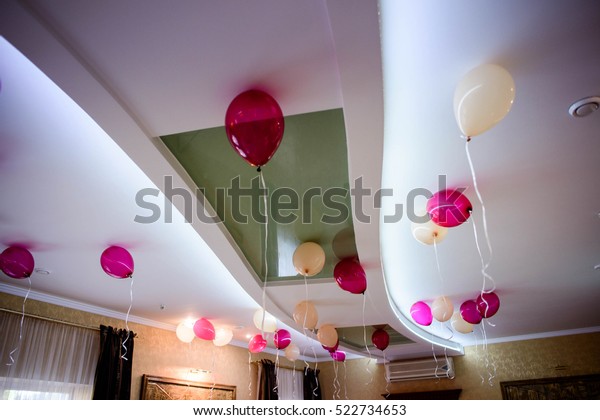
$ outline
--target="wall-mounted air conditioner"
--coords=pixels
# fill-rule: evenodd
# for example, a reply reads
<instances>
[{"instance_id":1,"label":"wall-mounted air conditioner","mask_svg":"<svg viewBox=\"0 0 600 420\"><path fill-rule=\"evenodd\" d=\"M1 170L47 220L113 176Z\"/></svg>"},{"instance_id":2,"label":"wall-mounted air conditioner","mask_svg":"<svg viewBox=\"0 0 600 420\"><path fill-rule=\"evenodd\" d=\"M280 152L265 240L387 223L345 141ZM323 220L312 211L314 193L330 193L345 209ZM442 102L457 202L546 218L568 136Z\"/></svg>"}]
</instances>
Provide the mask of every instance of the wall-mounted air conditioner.
<instances>
[{"instance_id":1,"label":"wall-mounted air conditioner","mask_svg":"<svg viewBox=\"0 0 600 420\"><path fill-rule=\"evenodd\" d=\"M437 360L433 358L390 362L385 365L386 376L387 382L394 382L434 378L454 378L454 366L452 357L438 357Z\"/></svg>"}]
</instances>

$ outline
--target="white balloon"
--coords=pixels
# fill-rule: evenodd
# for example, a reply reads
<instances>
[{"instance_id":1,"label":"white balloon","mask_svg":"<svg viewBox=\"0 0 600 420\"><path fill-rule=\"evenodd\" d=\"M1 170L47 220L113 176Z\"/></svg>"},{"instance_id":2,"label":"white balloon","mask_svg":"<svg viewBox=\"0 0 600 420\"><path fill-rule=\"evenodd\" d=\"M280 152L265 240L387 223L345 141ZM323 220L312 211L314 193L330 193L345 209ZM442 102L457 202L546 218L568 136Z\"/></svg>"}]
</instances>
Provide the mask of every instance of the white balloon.
<instances>
[{"instance_id":1,"label":"white balloon","mask_svg":"<svg viewBox=\"0 0 600 420\"><path fill-rule=\"evenodd\" d=\"M514 101L515 93L515 86L513 78L507 70L500 66L493 64L484 64L473 69L465 75L456 88L454 96L454 112L459 128L465 136L471 137L482 133L494 126L508 114Z\"/></svg>"},{"instance_id":2,"label":"white balloon","mask_svg":"<svg viewBox=\"0 0 600 420\"><path fill-rule=\"evenodd\" d=\"M193 325L189 322L181 322L176 329L176 335L179 340L185 343L191 343L195 337L195 334L193 330Z\"/></svg>"},{"instance_id":3,"label":"white balloon","mask_svg":"<svg viewBox=\"0 0 600 420\"><path fill-rule=\"evenodd\" d=\"M460 312L455 312L457 313L454 313L451 319L451 325L454 330L460 333L465 334L471 333L473 330L473 325L465 321L460 314Z\"/></svg>"},{"instance_id":4,"label":"white balloon","mask_svg":"<svg viewBox=\"0 0 600 420\"><path fill-rule=\"evenodd\" d=\"M298 359L300 355L300 351L296 344L292 344L294 343L287 345L289 346L285 348L284 353L287 359L291 361L294 361Z\"/></svg>"},{"instance_id":5,"label":"white balloon","mask_svg":"<svg viewBox=\"0 0 600 420\"><path fill-rule=\"evenodd\" d=\"M414 238L418 241L424 244L428 245L439 244L445 237L448 231L448 228L437 225L432 221L430 220L425 223L417 223L413 222L411 225L411 230Z\"/></svg>"},{"instance_id":6,"label":"white balloon","mask_svg":"<svg viewBox=\"0 0 600 420\"><path fill-rule=\"evenodd\" d=\"M440 322L445 322L452 318L454 307L452 301L448 297L444 296L440 296L434 300L431 307L433 316L436 320Z\"/></svg>"},{"instance_id":7,"label":"white balloon","mask_svg":"<svg viewBox=\"0 0 600 420\"><path fill-rule=\"evenodd\" d=\"M305 242L297 247L293 255L293 264L297 271L300 275L313 276L319 273L323 269L326 259L325 253L323 249L319 244L312 242Z\"/></svg>"},{"instance_id":8,"label":"white balloon","mask_svg":"<svg viewBox=\"0 0 600 420\"><path fill-rule=\"evenodd\" d=\"M231 329L225 328L217 328L215 332L215 337L213 341L213 344L217 346L224 346L230 343L233 337L233 332Z\"/></svg>"},{"instance_id":9,"label":"white balloon","mask_svg":"<svg viewBox=\"0 0 600 420\"><path fill-rule=\"evenodd\" d=\"M275 332L277 328L277 321L275 317L267 312L265 313L264 320L264 325L263 322L263 309L261 308L255 312L253 319L254 325L260 330L267 332Z\"/></svg>"}]
</instances>

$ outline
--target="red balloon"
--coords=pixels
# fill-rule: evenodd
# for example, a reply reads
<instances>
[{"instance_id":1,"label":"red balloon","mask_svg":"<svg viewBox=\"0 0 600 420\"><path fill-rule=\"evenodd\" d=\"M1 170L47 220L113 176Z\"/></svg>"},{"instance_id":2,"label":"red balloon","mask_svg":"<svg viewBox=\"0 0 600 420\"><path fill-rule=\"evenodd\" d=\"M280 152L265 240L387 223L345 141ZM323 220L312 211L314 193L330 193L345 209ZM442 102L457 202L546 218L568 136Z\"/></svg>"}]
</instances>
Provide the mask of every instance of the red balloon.
<instances>
[{"instance_id":1,"label":"red balloon","mask_svg":"<svg viewBox=\"0 0 600 420\"><path fill-rule=\"evenodd\" d=\"M334 269L334 277L340 288L354 294L361 294L365 292L367 287L367 281L365 271L357 260L353 258L346 258L337 263Z\"/></svg>"},{"instance_id":2,"label":"red balloon","mask_svg":"<svg viewBox=\"0 0 600 420\"><path fill-rule=\"evenodd\" d=\"M256 334L250 341L248 347L250 352L253 353L258 353L262 351L263 351L267 344L267 341L263 338L261 334Z\"/></svg>"},{"instance_id":3,"label":"red balloon","mask_svg":"<svg viewBox=\"0 0 600 420\"><path fill-rule=\"evenodd\" d=\"M225 127L228 138L235 151L251 165L259 167L266 164L272 157L281 143L284 131L284 119L281 109L275 99L266 93L258 90L249 90L236 96L228 107L225 118Z\"/></svg>"},{"instance_id":4,"label":"red balloon","mask_svg":"<svg viewBox=\"0 0 600 420\"><path fill-rule=\"evenodd\" d=\"M322 344L323 349L324 349L331 353L335 352L338 348L339 344L339 338L334 346L330 347L323 345Z\"/></svg>"},{"instance_id":5,"label":"red balloon","mask_svg":"<svg viewBox=\"0 0 600 420\"><path fill-rule=\"evenodd\" d=\"M460 307L460 313L462 318L467 322L471 324L480 324L482 317L478 310L477 304L475 300L469 300L462 303Z\"/></svg>"},{"instance_id":6,"label":"red balloon","mask_svg":"<svg viewBox=\"0 0 600 420\"><path fill-rule=\"evenodd\" d=\"M276 348L281 350L286 348L291 342L291 335L288 330L282 329L278 329L274 334L273 338L274 344Z\"/></svg>"},{"instance_id":7,"label":"red balloon","mask_svg":"<svg viewBox=\"0 0 600 420\"><path fill-rule=\"evenodd\" d=\"M375 346L377 348L382 351L386 349L388 347L390 338L388 333L384 330L382 329L378 329L373 332L371 339L372 337L372 342Z\"/></svg>"},{"instance_id":8,"label":"red balloon","mask_svg":"<svg viewBox=\"0 0 600 420\"><path fill-rule=\"evenodd\" d=\"M453 190L444 190L436 193L427 201L427 212L434 223L440 226L449 228L457 226L465 222L470 216L472 209L472 205L466 196L461 193L457 188Z\"/></svg>"},{"instance_id":9,"label":"red balloon","mask_svg":"<svg viewBox=\"0 0 600 420\"><path fill-rule=\"evenodd\" d=\"M479 295L476 300L477 308L480 315L484 318L489 318L496 314L498 310L500 305L500 301L498 296L493 292L484 292Z\"/></svg>"},{"instance_id":10,"label":"red balloon","mask_svg":"<svg viewBox=\"0 0 600 420\"><path fill-rule=\"evenodd\" d=\"M342 351L334 351L336 352L331 352L330 354L333 360L339 362L344 362L346 358L346 353Z\"/></svg>"},{"instance_id":11,"label":"red balloon","mask_svg":"<svg viewBox=\"0 0 600 420\"><path fill-rule=\"evenodd\" d=\"M193 330L195 335L199 338L206 340L211 341L215 339L215 330L213 324L208 320L204 318L200 318L194 323Z\"/></svg>"},{"instance_id":12,"label":"red balloon","mask_svg":"<svg viewBox=\"0 0 600 420\"><path fill-rule=\"evenodd\" d=\"M103 269L106 273L113 277L122 279L127 278L132 276L134 269L134 263L131 254L125 249L119 246L109 246L101 255L100 261Z\"/></svg>"},{"instance_id":13,"label":"red balloon","mask_svg":"<svg viewBox=\"0 0 600 420\"><path fill-rule=\"evenodd\" d=\"M10 246L3 251L0 255L0 269L8 276L17 279L21 279L30 277L34 269L34 259L31 253L27 249L17 246Z\"/></svg>"}]
</instances>

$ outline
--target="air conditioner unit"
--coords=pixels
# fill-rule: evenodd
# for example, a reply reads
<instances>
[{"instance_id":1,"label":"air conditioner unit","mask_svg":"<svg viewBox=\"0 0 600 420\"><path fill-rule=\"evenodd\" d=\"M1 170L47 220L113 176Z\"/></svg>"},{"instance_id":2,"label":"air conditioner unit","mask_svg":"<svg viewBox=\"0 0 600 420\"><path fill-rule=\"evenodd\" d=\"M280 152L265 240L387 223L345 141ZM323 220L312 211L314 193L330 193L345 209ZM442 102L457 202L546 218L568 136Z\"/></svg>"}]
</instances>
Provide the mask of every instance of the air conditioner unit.
<instances>
[{"instance_id":1,"label":"air conditioner unit","mask_svg":"<svg viewBox=\"0 0 600 420\"><path fill-rule=\"evenodd\" d=\"M386 376L387 382L395 382L413 380L436 378L454 378L454 366L452 357L438 357L437 360L433 358L390 362L385 365Z\"/></svg>"}]
</instances>

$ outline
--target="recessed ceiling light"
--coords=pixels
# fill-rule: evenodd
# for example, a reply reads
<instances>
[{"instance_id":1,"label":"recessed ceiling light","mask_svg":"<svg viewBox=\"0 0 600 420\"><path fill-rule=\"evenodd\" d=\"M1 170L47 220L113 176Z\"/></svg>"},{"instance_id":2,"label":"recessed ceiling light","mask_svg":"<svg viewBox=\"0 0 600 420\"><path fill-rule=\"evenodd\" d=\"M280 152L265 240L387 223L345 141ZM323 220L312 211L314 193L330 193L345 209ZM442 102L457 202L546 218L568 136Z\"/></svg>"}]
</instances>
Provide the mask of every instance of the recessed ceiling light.
<instances>
[{"instance_id":1,"label":"recessed ceiling light","mask_svg":"<svg viewBox=\"0 0 600 420\"><path fill-rule=\"evenodd\" d=\"M569 114L575 117L584 117L589 115L600 108L600 97L596 96L591 96L577 101L569 107Z\"/></svg>"}]
</instances>

